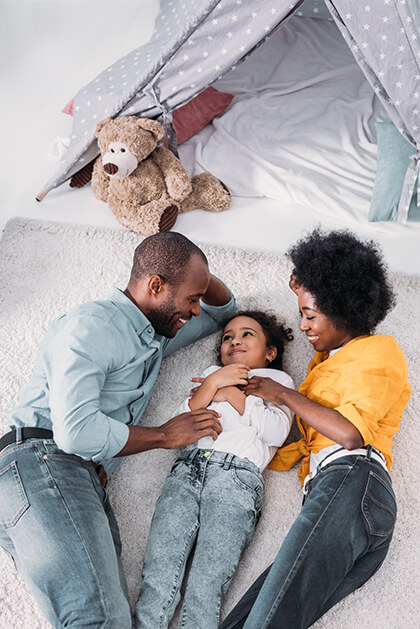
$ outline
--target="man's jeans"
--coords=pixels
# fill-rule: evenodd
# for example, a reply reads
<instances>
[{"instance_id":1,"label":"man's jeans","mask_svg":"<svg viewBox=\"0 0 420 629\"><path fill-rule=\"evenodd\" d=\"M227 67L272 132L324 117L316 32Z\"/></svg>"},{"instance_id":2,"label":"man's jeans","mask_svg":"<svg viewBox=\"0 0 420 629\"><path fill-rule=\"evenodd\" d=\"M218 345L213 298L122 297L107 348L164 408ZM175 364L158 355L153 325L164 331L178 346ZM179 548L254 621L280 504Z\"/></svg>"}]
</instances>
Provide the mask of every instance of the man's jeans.
<instances>
[{"instance_id":1,"label":"man's jeans","mask_svg":"<svg viewBox=\"0 0 420 629\"><path fill-rule=\"evenodd\" d=\"M273 564L258 578L221 625L222 629L303 629L309 627L336 603L362 585L376 572L384 560L392 537L396 515L396 503L389 475L380 464L361 456L348 456L336 460L322 468L308 485L308 492L300 513L285 539Z\"/></svg>"},{"instance_id":2,"label":"man's jeans","mask_svg":"<svg viewBox=\"0 0 420 629\"><path fill-rule=\"evenodd\" d=\"M52 439L29 439L19 443L11 444L0 452L0 544L13 558L18 570L49 621L55 627L69 627L127 629L131 628L131 617L126 595L126 586L120 559L120 541L117 525L105 491L100 484L92 464L58 449Z\"/></svg>"},{"instance_id":3,"label":"man's jeans","mask_svg":"<svg viewBox=\"0 0 420 629\"><path fill-rule=\"evenodd\" d=\"M218 629L222 594L226 592L236 569L242 552L252 538L262 507L264 491L264 483L259 469L250 461L227 453L195 449L184 451L175 463L170 474L166 480L154 514L143 567L143 581L136 610L136 629L160 629L168 626L180 597L180 591L187 561L194 544L195 548L188 578L180 620L180 627L191 629Z\"/></svg>"}]
</instances>

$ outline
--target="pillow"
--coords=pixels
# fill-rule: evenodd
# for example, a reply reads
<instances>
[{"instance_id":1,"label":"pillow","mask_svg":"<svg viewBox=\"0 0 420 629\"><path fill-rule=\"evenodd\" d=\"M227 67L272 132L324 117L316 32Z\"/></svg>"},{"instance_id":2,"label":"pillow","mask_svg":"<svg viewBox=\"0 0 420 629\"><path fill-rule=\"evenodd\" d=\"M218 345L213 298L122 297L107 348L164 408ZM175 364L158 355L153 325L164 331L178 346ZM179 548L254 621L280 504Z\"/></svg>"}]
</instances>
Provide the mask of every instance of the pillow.
<instances>
[{"instance_id":1,"label":"pillow","mask_svg":"<svg viewBox=\"0 0 420 629\"><path fill-rule=\"evenodd\" d=\"M324 19L332 21L333 19L331 14L324 2L324 0L307 0L296 10L294 15L313 18Z\"/></svg>"},{"instance_id":2,"label":"pillow","mask_svg":"<svg viewBox=\"0 0 420 629\"><path fill-rule=\"evenodd\" d=\"M217 116L224 112L230 104L234 97L232 94L221 92L212 87L209 87L185 105L174 111L172 115L172 120L177 136L177 144L181 144L190 138L213 120Z\"/></svg>"},{"instance_id":3,"label":"pillow","mask_svg":"<svg viewBox=\"0 0 420 629\"><path fill-rule=\"evenodd\" d=\"M410 158L416 151L412 144L405 139L392 122L379 122L375 123L377 138L378 151L376 176L372 199L369 211L368 220L372 222L377 221L392 221L397 220L398 206L406 172L410 162ZM420 221L420 210L417 206L417 184L410 204L408 218L411 220Z\"/></svg>"},{"instance_id":4,"label":"pillow","mask_svg":"<svg viewBox=\"0 0 420 629\"><path fill-rule=\"evenodd\" d=\"M70 100L61 111L66 114L73 115L74 99L74 98Z\"/></svg>"},{"instance_id":5,"label":"pillow","mask_svg":"<svg viewBox=\"0 0 420 629\"><path fill-rule=\"evenodd\" d=\"M177 144L181 144L194 135L210 122L218 115L224 112L230 104L234 97L232 94L221 92L212 87L209 87L185 105L174 111L172 115L173 123L177 136ZM62 112L71 115L73 114L74 97L62 110Z\"/></svg>"}]
</instances>

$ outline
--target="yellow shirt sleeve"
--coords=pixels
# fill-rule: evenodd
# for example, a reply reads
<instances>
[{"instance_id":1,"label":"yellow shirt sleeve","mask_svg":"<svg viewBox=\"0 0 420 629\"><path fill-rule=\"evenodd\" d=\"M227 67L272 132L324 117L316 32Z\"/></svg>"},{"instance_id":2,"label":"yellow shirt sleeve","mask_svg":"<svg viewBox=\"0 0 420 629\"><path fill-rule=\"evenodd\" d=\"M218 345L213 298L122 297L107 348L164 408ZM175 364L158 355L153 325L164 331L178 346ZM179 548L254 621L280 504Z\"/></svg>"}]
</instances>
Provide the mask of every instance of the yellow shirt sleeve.
<instances>
[{"instance_id":1,"label":"yellow shirt sleeve","mask_svg":"<svg viewBox=\"0 0 420 629\"><path fill-rule=\"evenodd\" d=\"M318 354L310 364L307 376L298 391L316 402L339 412L359 430L365 445L371 445L383 453L390 468L392 460L391 451L393 434L398 431L402 413L408 401L411 389L408 380L406 361L402 352L394 338L386 335L373 335L354 339L329 358ZM317 452L322 448L334 443L298 418L298 424L304 436L302 442L294 445L294 456L304 456L305 451ZM283 458L292 459L289 452L287 457L283 457L280 449L272 467L279 470L280 462L284 463ZM304 460L299 476L304 477L309 467L309 455Z\"/></svg>"}]
</instances>

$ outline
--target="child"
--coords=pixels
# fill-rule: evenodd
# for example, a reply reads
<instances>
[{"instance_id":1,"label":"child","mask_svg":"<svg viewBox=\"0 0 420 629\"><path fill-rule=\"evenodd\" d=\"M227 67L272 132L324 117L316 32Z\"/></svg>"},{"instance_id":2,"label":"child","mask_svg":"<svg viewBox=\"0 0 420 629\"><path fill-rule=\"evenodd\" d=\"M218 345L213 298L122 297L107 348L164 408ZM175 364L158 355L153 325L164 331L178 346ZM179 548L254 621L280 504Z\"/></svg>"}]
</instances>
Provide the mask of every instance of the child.
<instances>
[{"instance_id":1,"label":"child","mask_svg":"<svg viewBox=\"0 0 420 629\"><path fill-rule=\"evenodd\" d=\"M273 316L257 311L238 313L225 327L222 336L219 356L222 367L213 365L206 369L202 378L192 378L193 382L201 383L192 393L180 412L209 406L220 413L223 430L219 436L202 438L182 451L166 480L154 514L143 566L143 581L136 609L136 629L154 629L167 627L178 603L187 560L195 543L195 547L181 612L180 625L185 629L210 629L218 627L222 594L226 592L237 567L242 551L250 543L261 512L264 494L264 483L261 472L266 468L277 449L285 440L290 430L293 414L287 407L274 405L254 396L246 396L240 388L254 376L268 377L288 387L294 387L292 379L280 369L284 345L293 336Z\"/></svg>"}]
</instances>

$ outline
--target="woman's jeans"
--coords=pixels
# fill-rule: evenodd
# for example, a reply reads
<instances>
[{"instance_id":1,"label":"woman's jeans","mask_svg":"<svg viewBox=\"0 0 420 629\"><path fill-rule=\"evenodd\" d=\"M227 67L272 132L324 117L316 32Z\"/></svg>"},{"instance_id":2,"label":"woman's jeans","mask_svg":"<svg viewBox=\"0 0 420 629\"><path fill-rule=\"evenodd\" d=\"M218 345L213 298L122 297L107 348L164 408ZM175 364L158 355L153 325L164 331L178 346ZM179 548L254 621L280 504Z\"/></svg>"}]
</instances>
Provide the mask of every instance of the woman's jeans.
<instances>
[{"instance_id":1,"label":"woman's jeans","mask_svg":"<svg viewBox=\"0 0 420 629\"><path fill-rule=\"evenodd\" d=\"M131 628L131 617L126 595L126 586L120 559L120 541L117 525L105 491L100 484L92 464L58 449L52 439L29 439L22 442L9 445L0 452L0 544L13 558L17 568L50 623L55 627L69 627L127 629Z\"/></svg>"},{"instance_id":2,"label":"woman's jeans","mask_svg":"<svg viewBox=\"0 0 420 629\"><path fill-rule=\"evenodd\" d=\"M378 569L384 560L392 537L396 515L396 504L390 477L383 467L368 456L347 456L336 460L319 470L308 486L308 491L300 513L286 537L274 562L253 584L222 624L222 629L301 629L309 627L336 603L365 583Z\"/></svg>"},{"instance_id":3,"label":"woman's jeans","mask_svg":"<svg viewBox=\"0 0 420 629\"><path fill-rule=\"evenodd\" d=\"M180 597L180 591L187 561L195 543L195 548L190 568L180 619L180 626L189 629L214 629L218 628L222 594L226 592L236 569L242 552L251 540L262 508L264 485L260 471L251 461L227 453L195 449L184 451L175 463L170 474L166 480L154 514L143 567L143 581L136 610L136 629L156 629L168 626Z\"/></svg>"}]
</instances>

